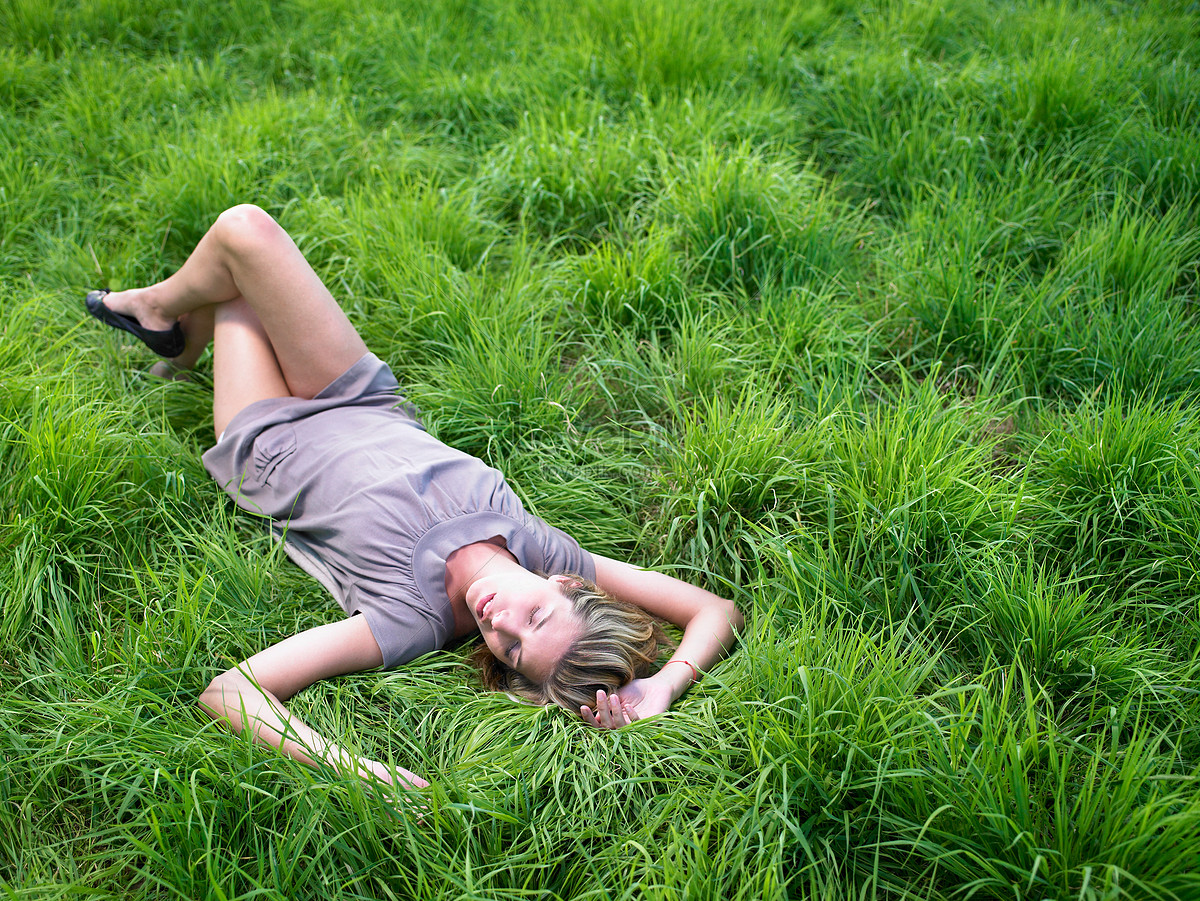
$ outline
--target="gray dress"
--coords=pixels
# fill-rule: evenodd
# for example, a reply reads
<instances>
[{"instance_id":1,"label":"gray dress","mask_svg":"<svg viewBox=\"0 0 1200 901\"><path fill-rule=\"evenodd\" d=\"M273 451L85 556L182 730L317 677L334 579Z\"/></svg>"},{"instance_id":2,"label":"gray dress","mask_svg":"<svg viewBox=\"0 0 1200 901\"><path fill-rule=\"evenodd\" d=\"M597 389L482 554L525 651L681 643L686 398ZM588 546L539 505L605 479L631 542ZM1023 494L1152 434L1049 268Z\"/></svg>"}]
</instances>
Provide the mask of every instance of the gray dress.
<instances>
[{"instance_id":1,"label":"gray dress","mask_svg":"<svg viewBox=\"0 0 1200 901\"><path fill-rule=\"evenodd\" d=\"M500 472L472 456L446 446L426 432L412 407L402 403L391 368L369 353L310 400L288 397L262 400L245 407L232 420L217 444L203 455L205 468L242 509L269 517L289 556L331 592L348 615L364 614L389 668L446 645L454 635L453 613L445 589L446 556L461 546L500 535L523 567L548 574L572 573L595 579L593 559L571 537L527 512Z\"/></svg>"}]
</instances>

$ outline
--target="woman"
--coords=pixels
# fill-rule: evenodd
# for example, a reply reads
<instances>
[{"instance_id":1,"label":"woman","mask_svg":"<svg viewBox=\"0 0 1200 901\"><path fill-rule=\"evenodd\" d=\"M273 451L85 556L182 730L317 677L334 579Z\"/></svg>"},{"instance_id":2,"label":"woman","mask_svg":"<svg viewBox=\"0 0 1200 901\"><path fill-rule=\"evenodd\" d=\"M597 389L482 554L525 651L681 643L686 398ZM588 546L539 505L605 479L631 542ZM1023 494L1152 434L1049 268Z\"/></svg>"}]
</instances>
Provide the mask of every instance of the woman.
<instances>
[{"instance_id":1,"label":"woman","mask_svg":"<svg viewBox=\"0 0 1200 901\"><path fill-rule=\"evenodd\" d=\"M291 716L282 702L319 679L400 663L474 633L481 634L486 651L477 652L486 684L540 703L559 702L599 728L615 728L664 710L730 647L742 619L733 603L689 583L586 552L572 538L526 513L498 471L429 437L410 408L400 405L391 371L373 355L286 232L265 211L246 204L222 213L180 269L158 285L121 292L94 291L85 300L91 315L132 333L180 369L192 366L211 340L213 345L214 423L218 443L203 456L206 468L243 508L271 517L291 557L330 590L350 616L281 641L215 678L198 699L205 712L309 765L321 762L391 783L393 772L379 762L357 758ZM662 635L657 618L679 626L684 635L668 664L653 672ZM397 774L407 788L428 783L402 769Z\"/></svg>"}]
</instances>

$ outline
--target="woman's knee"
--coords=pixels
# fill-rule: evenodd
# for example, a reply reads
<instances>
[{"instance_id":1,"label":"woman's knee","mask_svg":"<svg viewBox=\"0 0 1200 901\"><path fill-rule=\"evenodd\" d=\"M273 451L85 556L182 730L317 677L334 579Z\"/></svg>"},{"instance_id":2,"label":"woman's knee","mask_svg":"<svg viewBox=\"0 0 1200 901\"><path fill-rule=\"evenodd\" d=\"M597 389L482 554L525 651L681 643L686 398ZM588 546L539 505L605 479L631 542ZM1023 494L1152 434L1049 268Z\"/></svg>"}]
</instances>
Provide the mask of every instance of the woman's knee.
<instances>
[{"instance_id":1,"label":"woman's knee","mask_svg":"<svg viewBox=\"0 0 1200 901\"><path fill-rule=\"evenodd\" d=\"M286 233L271 215L254 204L242 204L227 209L218 216L213 228L223 247L228 251L236 255L252 253L281 240L288 241Z\"/></svg>"}]
</instances>

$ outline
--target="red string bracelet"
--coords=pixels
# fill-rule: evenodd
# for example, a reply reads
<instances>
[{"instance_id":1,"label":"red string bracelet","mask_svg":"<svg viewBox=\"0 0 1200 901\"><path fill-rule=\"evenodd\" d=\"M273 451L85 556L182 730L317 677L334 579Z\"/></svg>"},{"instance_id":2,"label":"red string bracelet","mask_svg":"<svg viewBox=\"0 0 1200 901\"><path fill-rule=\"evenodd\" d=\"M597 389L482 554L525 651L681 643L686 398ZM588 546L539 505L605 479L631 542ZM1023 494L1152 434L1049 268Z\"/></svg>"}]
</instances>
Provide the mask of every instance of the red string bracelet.
<instances>
[{"instance_id":1,"label":"red string bracelet","mask_svg":"<svg viewBox=\"0 0 1200 901\"><path fill-rule=\"evenodd\" d=\"M673 663L679 663L687 665L692 670L692 685L699 681L699 672L695 666L687 660L681 659L671 659L663 667L665 670L665 667Z\"/></svg>"}]
</instances>

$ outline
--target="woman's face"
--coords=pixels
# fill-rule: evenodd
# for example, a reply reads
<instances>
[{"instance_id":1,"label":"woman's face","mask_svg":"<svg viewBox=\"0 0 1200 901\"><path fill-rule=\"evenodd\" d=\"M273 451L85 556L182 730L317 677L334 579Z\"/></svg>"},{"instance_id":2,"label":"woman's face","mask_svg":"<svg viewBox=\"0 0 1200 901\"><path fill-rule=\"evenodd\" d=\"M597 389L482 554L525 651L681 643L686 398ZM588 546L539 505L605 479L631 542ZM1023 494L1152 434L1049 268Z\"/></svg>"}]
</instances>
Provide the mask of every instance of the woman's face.
<instances>
[{"instance_id":1,"label":"woman's face","mask_svg":"<svg viewBox=\"0 0 1200 901\"><path fill-rule=\"evenodd\" d=\"M542 683L581 632L582 625L570 602L560 589L567 577L555 576L547 579L523 570L481 576L467 589L466 602L489 649L501 661L531 679Z\"/></svg>"}]
</instances>

